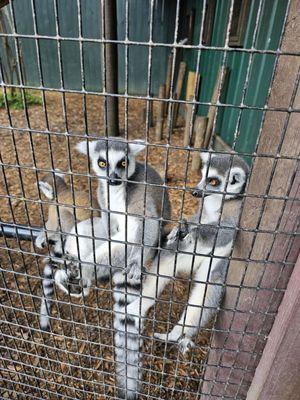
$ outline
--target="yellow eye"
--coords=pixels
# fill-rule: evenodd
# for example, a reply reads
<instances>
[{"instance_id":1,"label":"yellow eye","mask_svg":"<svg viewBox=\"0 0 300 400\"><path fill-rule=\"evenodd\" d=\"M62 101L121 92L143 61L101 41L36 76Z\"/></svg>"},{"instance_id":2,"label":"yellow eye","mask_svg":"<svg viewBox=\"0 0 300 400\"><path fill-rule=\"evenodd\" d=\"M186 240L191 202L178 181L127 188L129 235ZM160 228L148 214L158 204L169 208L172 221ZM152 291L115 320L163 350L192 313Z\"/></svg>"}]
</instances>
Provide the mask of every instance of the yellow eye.
<instances>
[{"instance_id":1,"label":"yellow eye","mask_svg":"<svg viewBox=\"0 0 300 400\"><path fill-rule=\"evenodd\" d=\"M208 180L209 184L209 185L214 186L218 186L220 182L219 181L219 180L215 178L212 178Z\"/></svg>"},{"instance_id":2,"label":"yellow eye","mask_svg":"<svg viewBox=\"0 0 300 400\"><path fill-rule=\"evenodd\" d=\"M98 164L100 168L105 168L106 166L106 162L102 160L100 160L99 159Z\"/></svg>"},{"instance_id":3,"label":"yellow eye","mask_svg":"<svg viewBox=\"0 0 300 400\"><path fill-rule=\"evenodd\" d=\"M121 165L123 166L121 167L126 167L126 161L124 161L126 160L122 161Z\"/></svg>"}]
</instances>

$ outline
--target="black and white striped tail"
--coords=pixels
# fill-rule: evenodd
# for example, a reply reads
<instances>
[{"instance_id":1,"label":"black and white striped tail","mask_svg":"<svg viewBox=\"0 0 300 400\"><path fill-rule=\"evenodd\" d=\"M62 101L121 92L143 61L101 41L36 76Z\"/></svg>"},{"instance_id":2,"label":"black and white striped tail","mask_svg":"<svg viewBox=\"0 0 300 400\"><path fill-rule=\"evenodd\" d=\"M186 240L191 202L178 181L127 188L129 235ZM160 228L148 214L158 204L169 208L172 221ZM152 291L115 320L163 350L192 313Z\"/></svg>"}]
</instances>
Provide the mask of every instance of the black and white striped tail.
<instances>
[{"instance_id":1,"label":"black and white striped tail","mask_svg":"<svg viewBox=\"0 0 300 400\"><path fill-rule=\"evenodd\" d=\"M136 299L140 293L141 285L140 281L126 279L126 276L119 272L114 275L114 281L115 285L114 292L114 326L115 334L114 338L115 344L116 383L118 390L118 398L123 399L133 400L137 398L140 391L141 370L140 365L140 348L142 345L142 340L140 337L141 326L138 319L132 316L126 314L126 306Z\"/></svg>"},{"instance_id":2,"label":"black and white striped tail","mask_svg":"<svg viewBox=\"0 0 300 400\"><path fill-rule=\"evenodd\" d=\"M46 331L50 331L50 320L52 304L52 301L54 293L54 276L55 268L48 259L44 267L42 284L43 294L40 311L40 326L42 330Z\"/></svg>"}]
</instances>

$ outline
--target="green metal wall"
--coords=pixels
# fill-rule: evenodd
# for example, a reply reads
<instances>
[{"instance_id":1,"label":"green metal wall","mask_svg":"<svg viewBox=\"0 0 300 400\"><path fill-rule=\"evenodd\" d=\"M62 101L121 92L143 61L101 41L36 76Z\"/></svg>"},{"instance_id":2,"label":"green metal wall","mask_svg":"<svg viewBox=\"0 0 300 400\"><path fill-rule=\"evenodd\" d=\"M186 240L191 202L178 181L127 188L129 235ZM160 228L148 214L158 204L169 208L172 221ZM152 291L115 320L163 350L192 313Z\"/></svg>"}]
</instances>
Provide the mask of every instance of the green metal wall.
<instances>
[{"instance_id":1,"label":"green metal wall","mask_svg":"<svg viewBox=\"0 0 300 400\"><path fill-rule=\"evenodd\" d=\"M269 88L275 59L275 55L255 54L251 58L250 54L236 51L226 53L225 65L231 69L226 94L222 101L240 106L248 63L251 61L250 78L244 103L248 106L264 106ZM276 50L278 45L288 0L264 0L254 48ZM148 82L148 66L149 46L129 46L128 72L129 76L129 93L146 95ZM154 42L173 43L174 37L176 0L155 0L153 38ZM67 89L82 89L81 84L80 58L79 43L74 41L60 41L63 67L63 86ZM202 50L200 60L200 72L201 76L200 101L210 102L218 70L224 58L224 51ZM145 43L149 41L150 29L149 18L150 0L129 0L129 39ZM57 40L40 39L41 62L44 85L51 88L61 88L58 57ZM87 91L101 91L101 45L97 43L83 43L84 76ZM237 140L236 149L240 151L253 152L262 119L262 110L243 110ZM79 34L77 0L57 0L60 35L72 38L78 38ZM83 38L101 38L100 0L81 0ZM35 39L21 38L20 42L22 53L22 65L27 85L40 86ZM56 36L54 4L52 0L35 0L38 35ZM217 0L211 45L224 47L231 0ZM218 113L216 130L227 143L231 145L236 131L239 112L238 108L221 108ZM157 96L159 86L164 82L169 48L155 47L152 53L152 73L151 92ZM21 34L34 34L31 0L13 0L16 19L17 32ZM244 48L251 48L258 8L259 0L251 0L248 21L244 41ZM202 0L181 0L182 9L194 8L196 13L193 44L198 44L202 9ZM118 20L118 39L125 40L125 0L117 0ZM119 92L124 92L125 72L125 45L119 45ZM182 53L188 64L188 70L195 70L198 51L189 49ZM197 114L206 115L208 107L200 106ZM0 45L1 61L6 60Z\"/></svg>"},{"instance_id":2,"label":"green metal wall","mask_svg":"<svg viewBox=\"0 0 300 400\"><path fill-rule=\"evenodd\" d=\"M245 81L248 64L251 60L249 81L244 102L246 106L263 107L266 101L276 56L268 54L253 54L252 60L249 53L234 51L227 52L224 64L229 67L230 71L227 89L222 100L226 104L240 105ZM284 17L287 5L287 0L264 0L258 27L256 39L253 46L260 50L277 50L282 29ZM224 58L224 51L203 50L200 57L200 72L201 78L200 101L207 102L211 101L212 94L219 68ZM263 111L257 110L243 110L242 112L236 147L238 151L252 152L255 148L256 141L263 115ZM238 116L240 111L236 108L219 108L216 131L228 144L232 145L237 127ZM212 46L224 46L231 1L227 0L217 0L213 31L211 43ZM244 48L251 48L259 4L259 0L250 0L249 15L244 40ZM188 0L188 8L194 8L196 13L193 44L198 44L202 9L202 0ZM184 57L188 63L189 70L195 70L198 51L187 50ZM198 111L199 115L207 115L207 106L201 106Z\"/></svg>"},{"instance_id":3,"label":"green metal wall","mask_svg":"<svg viewBox=\"0 0 300 400\"><path fill-rule=\"evenodd\" d=\"M129 46L128 74L129 94L146 94L148 83L148 60L149 48L145 46ZM174 39L175 14L176 2L170 1L155 1L154 13L153 40L164 43L171 43ZM80 51L78 42L72 41L61 41L61 51L63 67L63 80L65 89L81 89ZM148 42L150 33L149 13L150 9L150 1L129 0L129 40ZM40 39L42 73L45 86L52 88L61 88L60 79L57 40ZM83 43L83 54L86 88L90 91L100 91L102 86L101 63L101 45L97 43ZM65 37L78 38L79 34L77 0L57 0L58 10L59 34ZM81 0L82 24L83 38L97 39L101 38L101 13L100 0ZM23 38L19 40L23 57L23 68L28 85L40 86L36 48L34 39ZM53 0L35 0L38 35L56 36L54 4ZM31 5L31 0L13 0L13 4L16 20L17 33L34 35L33 15ZM153 50L152 74L154 78L151 84L151 92L157 93L159 86L165 78L165 71L168 54L168 48L160 47ZM125 0L117 0L118 40L125 40ZM125 71L125 45L118 45L119 61L119 91L124 93Z\"/></svg>"}]
</instances>

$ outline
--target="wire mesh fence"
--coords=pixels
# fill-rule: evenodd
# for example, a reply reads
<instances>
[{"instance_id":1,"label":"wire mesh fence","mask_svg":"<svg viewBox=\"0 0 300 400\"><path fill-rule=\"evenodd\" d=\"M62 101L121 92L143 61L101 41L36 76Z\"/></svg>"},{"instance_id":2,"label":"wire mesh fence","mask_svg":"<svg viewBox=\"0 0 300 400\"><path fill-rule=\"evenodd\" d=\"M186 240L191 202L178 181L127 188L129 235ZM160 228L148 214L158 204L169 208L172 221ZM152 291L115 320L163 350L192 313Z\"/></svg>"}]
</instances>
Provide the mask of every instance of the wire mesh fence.
<instances>
[{"instance_id":1,"label":"wire mesh fence","mask_svg":"<svg viewBox=\"0 0 300 400\"><path fill-rule=\"evenodd\" d=\"M0 258L1 262L0 387L1 398L74 399L116 398L175 399L245 399L298 254L299 204L299 71L300 49L293 33L299 29L297 1L275 2L204 1L200 2L177 0L168 6L164 1L134 2L128 0L117 3L117 28L122 8L123 37L112 38L107 29L107 1L92 3L100 28L97 36L87 34L89 16L86 2L73 0L69 16L76 32L61 25L70 5L63 1L51 0L51 30L45 29L41 5L34 0L26 2L27 11L15 0L1 9L1 84L3 108L0 112L1 145L0 158ZM97 46L101 79L98 89L90 88L89 46ZM133 72L142 75L146 86L132 92ZM135 6L147 10L145 22L133 17ZM69 85L73 63L80 72L76 85ZM31 14L30 29L21 24L22 10ZM124 90L116 90L117 71L120 64ZM118 50L118 64L111 60L109 46ZM163 24L167 24L168 39L158 40ZM59 86L47 84L52 73L59 76ZM46 53L51 47L56 53L57 67L49 68L54 53ZM142 25L133 39L131 24ZM121 137L110 136L116 128L117 119ZM214 72L214 80L206 87L210 70ZM223 131L233 124L231 139ZM112 122L113 107L110 99L118 103ZM263 30L267 17L270 23L268 33ZM244 136L253 125L253 137ZM157 67L161 62L165 83ZM29 71L32 67L39 73L34 77ZM65 51L71 43L75 53ZM223 21L223 28L218 30L218 19ZM229 95L236 85L240 90Z\"/></svg>"}]
</instances>

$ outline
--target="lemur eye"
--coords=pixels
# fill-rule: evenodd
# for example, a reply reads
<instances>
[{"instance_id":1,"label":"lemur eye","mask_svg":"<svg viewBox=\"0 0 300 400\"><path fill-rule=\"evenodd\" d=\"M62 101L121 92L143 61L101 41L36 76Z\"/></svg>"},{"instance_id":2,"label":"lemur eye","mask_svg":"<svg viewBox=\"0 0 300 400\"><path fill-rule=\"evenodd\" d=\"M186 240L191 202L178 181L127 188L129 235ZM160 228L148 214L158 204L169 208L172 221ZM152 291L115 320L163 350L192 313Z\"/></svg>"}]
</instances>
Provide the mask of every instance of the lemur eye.
<instances>
[{"instance_id":1,"label":"lemur eye","mask_svg":"<svg viewBox=\"0 0 300 400\"><path fill-rule=\"evenodd\" d=\"M125 168L126 166L126 162L124 159L121 164L121 166Z\"/></svg>"},{"instance_id":2,"label":"lemur eye","mask_svg":"<svg viewBox=\"0 0 300 400\"><path fill-rule=\"evenodd\" d=\"M105 168L107 164L106 162L102 160L98 160L98 164L100 168Z\"/></svg>"},{"instance_id":3,"label":"lemur eye","mask_svg":"<svg viewBox=\"0 0 300 400\"><path fill-rule=\"evenodd\" d=\"M213 186L214 187L218 186L220 183L220 181L216 178L209 178L208 181L209 185Z\"/></svg>"}]
</instances>

